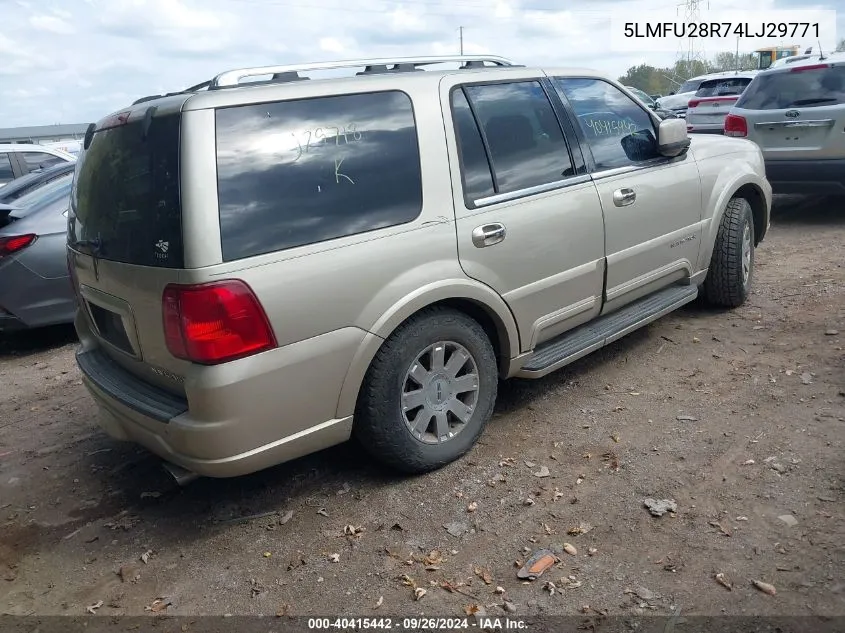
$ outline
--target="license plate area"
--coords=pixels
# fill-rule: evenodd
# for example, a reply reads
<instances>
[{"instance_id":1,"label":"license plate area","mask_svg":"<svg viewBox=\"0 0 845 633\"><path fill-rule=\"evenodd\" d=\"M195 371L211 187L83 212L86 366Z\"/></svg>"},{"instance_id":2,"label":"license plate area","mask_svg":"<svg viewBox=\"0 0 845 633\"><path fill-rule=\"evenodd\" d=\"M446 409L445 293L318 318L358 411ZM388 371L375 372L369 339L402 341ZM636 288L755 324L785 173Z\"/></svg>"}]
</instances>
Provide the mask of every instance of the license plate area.
<instances>
[{"instance_id":1,"label":"license plate area","mask_svg":"<svg viewBox=\"0 0 845 633\"><path fill-rule=\"evenodd\" d=\"M80 291L87 312L96 335L103 342L117 351L136 359L140 359L140 349L135 327L134 316L128 303L118 298L81 284Z\"/></svg>"}]
</instances>

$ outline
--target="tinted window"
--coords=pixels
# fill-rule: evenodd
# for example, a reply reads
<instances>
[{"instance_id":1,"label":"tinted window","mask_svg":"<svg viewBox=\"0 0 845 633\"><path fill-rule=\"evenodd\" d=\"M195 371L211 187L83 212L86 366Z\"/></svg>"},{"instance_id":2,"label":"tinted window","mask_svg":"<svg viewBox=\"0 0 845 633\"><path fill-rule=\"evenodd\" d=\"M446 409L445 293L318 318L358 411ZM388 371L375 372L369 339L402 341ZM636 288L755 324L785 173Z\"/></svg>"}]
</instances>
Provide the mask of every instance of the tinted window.
<instances>
[{"instance_id":1,"label":"tinted window","mask_svg":"<svg viewBox=\"0 0 845 633\"><path fill-rule=\"evenodd\" d=\"M14 179L10 157L7 153L0 153L0 184L6 183Z\"/></svg>"},{"instance_id":2,"label":"tinted window","mask_svg":"<svg viewBox=\"0 0 845 633\"><path fill-rule=\"evenodd\" d=\"M557 181L574 174L568 150L558 121L550 102L538 81L478 86L469 86L465 88L483 130L490 152L499 193L507 193L534 186Z\"/></svg>"},{"instance_id":3,"label":"tinted window","mask_svg":"<svg viewBox=\"0 0 845 633\"><path fill-rule=\"evenodd\" d=\"M452 109L461 160L461 170L465 197L474 200L491 195L495 192L489 163L478 126L465 95L461 88L452 92Z\"/></svg>"},{"instance_id":4,"label":"tinted window","mask_svg":"<svg viewBox=\"0 0 845 633\"><path fill-rule=\"evenodd\" d=\"M51 182L32 190L16 199L14 205L19 207L26 208L38 206L45 204L60 197L67 195L70 191L72 180L72 174L68 174Z\"/></svg>"},{"instance_id":5,"label":"tinted window","mask_svg":"<svg viewBox=\"0 0 845 633\"><path fill-rule=\"evenodd\" d=\"M741 94L751 81L751 78L731 78L727 79L713 80L702 83L695 96L700 97L728 96Z\"/></svg>"},{"instance_id":6,"label":"tinted window","mask_svg":"<svg viewBox=\"0 0 845 633\"><path fill-rule=\"evenodd\" d=\"M555 79L554 83L569 101L576 114L579 125L592 152L597 170L622 167L658 157L657 146L653 120L644 109L615 86L599 79Z\"/></svg>"},{"instance_id":7,"label":"tinted window","mask_svg":"<svg viewBox=\"0 0 845 633\"><path fill-rule=\"evenodd\" d=\"M81 152L72 195L72 211L69 227L69 240L95 240L99 242L98 256L105 259L146 266L181 268L183 263L180 198L179 191L179 143L180 115L170 114L151 117L147 131L142 120L95 132L88 150Z\"/></svg>"},{"instance_id":8,"label":"tinted window","mask_svg":"<svg viewBox=\"0 0 845 633\"><path fill-rule=\"evenodd\" d=\"M422 205L422 187L417 136L411 100L404 92L387 92L306 99L226 108L217 111L217 143L218 185L223 259L228 261L410 222L419 215Z\"/></svg>"},{"instance_id":9,"label":"tinted window","mask_svg":"<svg viewBox=\"0 0 845 633\"><path fill-rule=\"evenodd\" d=\"M693 92L697 90L701 84L701 80L688 80L681 85L675 93L681 94L679 93Z\"/></svg>"},{"instance_id":10,"label":"tinted window","mask_svg":"<svg viewBox=\"0 0 845 633\"><path fill-rule=\"evenodd\" d=\"M20 154L27 166L29 171L36 171L56 164L60 162L65 162L64 159L45 152L24 152Z\"/></svg>"},{"instance_id":11,"label":"tinted window","mask_svg":"<svg viewBox=\"0 0 845 633\"><path fill-rule=\"evenodd\" d=\"M758 75L748 87L737 103L737 107L755 110L783 109L793 107L812 107L845 104L845 65L810 68L805 70L800 67L794 67L784 71L773 71Z\"/></svg>"}]
</instances>

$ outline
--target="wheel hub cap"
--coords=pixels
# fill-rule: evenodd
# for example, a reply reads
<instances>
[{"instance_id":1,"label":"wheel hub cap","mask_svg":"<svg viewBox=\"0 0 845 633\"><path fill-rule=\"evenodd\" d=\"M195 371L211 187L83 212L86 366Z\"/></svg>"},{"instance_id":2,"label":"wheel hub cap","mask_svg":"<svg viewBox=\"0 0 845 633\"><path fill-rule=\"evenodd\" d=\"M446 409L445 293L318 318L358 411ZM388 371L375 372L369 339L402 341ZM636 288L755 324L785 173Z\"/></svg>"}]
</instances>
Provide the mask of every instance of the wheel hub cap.
<instances>
[{"instance_id":1,"label":"wheel hub cap","mask_svg":"<svg viewBox=\"0 0 845 633\"><path fill-rule=\"evenodd\" d=\"M419 354L406 372L401 398L401 411L407 428L419 440L425 443L434 444L449 441L464 429L472 417L478 401L479 383L477 364L467 349L458 343L445 341L429 346Z\"/></svg>"}]
</instances>

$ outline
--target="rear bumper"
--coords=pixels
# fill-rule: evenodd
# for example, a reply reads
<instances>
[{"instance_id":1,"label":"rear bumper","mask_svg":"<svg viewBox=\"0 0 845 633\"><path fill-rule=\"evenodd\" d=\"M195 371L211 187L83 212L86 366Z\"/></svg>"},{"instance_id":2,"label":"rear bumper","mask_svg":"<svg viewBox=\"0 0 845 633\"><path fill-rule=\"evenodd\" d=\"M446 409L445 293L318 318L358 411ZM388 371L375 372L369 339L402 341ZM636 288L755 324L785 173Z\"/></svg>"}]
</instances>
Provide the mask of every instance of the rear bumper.
<instances>
[{"instance_id":1,"label":"rear bumper","mask_svg":"<svg viewBox=\"0 0 845 633\"><path fill-rule=\"evenodd\" d=\"M228 364L240 363L239 367L200 367L200 379L186 377L186 397L179 397L142 381L110 359L101 348L83 345L76 356L84 384L100 409L99 426L114 438L138 443L163 459L205 477L231 477L251 473L349 440L353 417L336 418L338 396L353 354L364 334L353 327Z\"/></svg>"},{"instance_id":2,"label":"rear bumper","mask_svg":"<svg viewBox=\"0 0 845 633\"><path fill-rule=\"evenodd\" d=\"M772 186L774 193L781 194L806 194L845 195L845 159L807 160L779 160L765 159L767 178Z\"/></svg>"}]
</instances>

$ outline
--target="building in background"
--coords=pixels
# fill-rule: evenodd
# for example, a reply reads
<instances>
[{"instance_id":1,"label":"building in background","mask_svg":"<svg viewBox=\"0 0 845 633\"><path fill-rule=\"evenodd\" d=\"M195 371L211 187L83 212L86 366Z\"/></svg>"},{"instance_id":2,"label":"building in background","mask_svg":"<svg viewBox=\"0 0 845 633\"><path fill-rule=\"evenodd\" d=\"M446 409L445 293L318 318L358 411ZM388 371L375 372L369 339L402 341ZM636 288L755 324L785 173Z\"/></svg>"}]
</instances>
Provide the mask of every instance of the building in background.
<instances>
[{"instance_id":1,"label":"building in background","mask_svg":"<svg viewBox=\"0 0 845 633\"><path fill-rule=\"evenodd\" d=\"M81 147L81 142L89 125L88 123L76 124L50 125L9 128L0 128L0 144L7 143L28 143L39 144L57 148L75 155Z\"/></svg>"}]
</instances>

